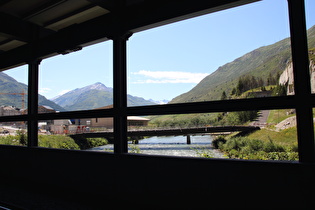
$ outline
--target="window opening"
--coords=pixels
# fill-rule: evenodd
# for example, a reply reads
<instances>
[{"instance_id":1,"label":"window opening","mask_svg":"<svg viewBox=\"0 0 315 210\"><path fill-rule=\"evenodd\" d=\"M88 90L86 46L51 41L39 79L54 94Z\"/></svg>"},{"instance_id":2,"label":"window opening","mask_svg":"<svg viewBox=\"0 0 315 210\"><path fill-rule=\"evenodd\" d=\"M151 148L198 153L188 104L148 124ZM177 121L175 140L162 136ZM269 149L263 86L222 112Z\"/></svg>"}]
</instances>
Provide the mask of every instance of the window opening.
<instances>
[{"instance_id":1,"label":"window opening","mask_svg":"<svg viewBox=\"0 0 315 210\"><path fill-rule=\"evenodd\" d=\"M290 95L294 94L291 83L293 74L290 68L291 64L291 49L288 17L287 0L281 0L275 1L265 0L259 2L206 15L134 34L128 42L128 95L128 106L136 106L171 103L185 103L234 99L268 97ZM138 98L132 100L131 96Z\"/></svg>"},{"instance_id":2,"label":"window opening","mask_svg":"<svg viewBox=\"0 0 315 210\"><path fill-rule=\"evenodd\" d=\"M107 41L95 45L84 48L82 50L63 55L59 55L42 61L40 71L39 91L42 97L46 98L48 102L38 104L58 112L86 110L105 109L110 108L113 103L112 54L112 41Z\"/></svg>"},{"instance_id":3,"label":"window opening","mask_svg":"<svg viewBox=\"0 0 315 210\"><path fill-rule=\"evenodd\" d=\"M86 118L60 119L44 120L40 120L38 124L39 130L38 129L39 138L39 147L53 148L64 149L79 150L100 151L110 152L113 149L108 149L108 147L112 148L114 140L113 137L113 118L92 118Z\"/></svg>"},{"instance_id":4,"label":"window opening","mask_svg":"<svg viewBox=\"0 0 315 210\"><path fill-rule=\"evenodd\" d=\"M23 66L8 70L4 71L0 73L0 116L5 116L24 115L26 114L28 97L28 78L27 65L23 65Z\"/></svg>"},{"instance_id":5,"label":"window opening","mask_svg":"<svg viewBox=\"0 0 315 210\"><path fill-rule=\"evenodd\" d=\"M136 153L154 155L215 158L245 159L262 160L283 160L298 161L298 153L296 127L296 118L294 109L280 109L276 110L246 111L236 112L205 113L193 114L162 115L154 116L139 117L144 123L140 126L128 126L128 141L129 153Z\"/></svg>"},{"instance_id":6,"label":"window opening","mask_svg":"<svg viewBox=\"0 0 315 210\"><path fill-rule=\"evenodd\" d=\"M28 146L27 145L28 140L27 137L27 122L25 121L12 121L10 122L0 122L0 144L5 145Z\"/></svg>"},{"instance_id":7,"label":"window opening","mask_svg":"<svg viewBox=\"0 0 315 210\"><path fill-rule=\"evenodd\" d=\"M315 7L314 1L309 0L305 0L305 5L306 21L308 44L309 66L311 81L311 89L312 93L315 93L315 16L311 9Z\"/></svg>"}]
</instances>

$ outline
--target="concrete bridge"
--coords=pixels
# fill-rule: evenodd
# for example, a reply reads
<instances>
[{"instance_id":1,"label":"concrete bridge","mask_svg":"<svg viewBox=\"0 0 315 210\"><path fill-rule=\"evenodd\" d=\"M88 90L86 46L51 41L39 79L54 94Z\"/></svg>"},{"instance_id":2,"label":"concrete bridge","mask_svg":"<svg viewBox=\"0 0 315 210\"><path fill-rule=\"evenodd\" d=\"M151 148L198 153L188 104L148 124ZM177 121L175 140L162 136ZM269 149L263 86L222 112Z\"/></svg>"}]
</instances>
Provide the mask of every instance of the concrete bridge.
<instances>
[{"instance_id":1,"label":"concrete bridge","mask_svg":"<svg viewBox=\"0 0 315 210\"><path fill-rule=\"evenodd\" d=\"M132 130L128 131L128 136L132 137L149 136L181 136L179 135L187 136L187 142L189 145L190 141L190 135L195 134L219 134L235 132L250 132L261 129L259 128L261 127L253 126L212 126L214 127L207 126L207 127L185 128L162 129L138 130ZM94 132L75 134L70 135L70 137L75 138L79 137L88 138L98 138L96 137L113 138L115 134L111 131L109 132Z\"/></svg>"}]
</instances>

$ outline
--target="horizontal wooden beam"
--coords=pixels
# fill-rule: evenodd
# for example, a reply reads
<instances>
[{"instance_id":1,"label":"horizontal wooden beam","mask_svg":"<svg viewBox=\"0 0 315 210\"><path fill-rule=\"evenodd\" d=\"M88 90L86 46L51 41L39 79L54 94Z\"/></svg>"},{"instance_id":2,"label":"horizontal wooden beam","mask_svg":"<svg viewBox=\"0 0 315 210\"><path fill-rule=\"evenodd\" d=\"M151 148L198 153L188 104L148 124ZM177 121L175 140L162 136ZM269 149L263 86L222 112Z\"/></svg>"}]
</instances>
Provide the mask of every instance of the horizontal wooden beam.
<instances>
[{"instance_id":1,"label":"horizontal wooden beam","mask_svg":"<svg viewBox=\"0 0 315 210\"><path fill-rule=\"evenodd\" d=\"M40 38L51 34L54 33L52 30L46 29L42 27L32 23L25 21L13 16L4 13L0 13L0 34L10 39L12 39L22 41L28 43L35 39L36 38Z\"/></svg>"},{"instance_id":2,"label":"horizontal wooden beam","mask_svg":"<svg viewBox=\"0 0 315 210\"><path fill-rule=\"evenodd\" d=\"M294 96L285 96L281 97L272 97L244 99L241 99L218 101L184 103L175 104L155 105L131 107L127 107L126 112L128 116L162 115L173 114L205 113L226 112L238 111L259 110L288 109L294 109L299 103ZM49 113L37 114L37 120L65 119L95 118L110 117L114 117L117 111L113 108L108 109L100 109L94 110L74 111L53 113ZM28 115L17 115L13 116L1 116L0 121L25 121L29 119ZM315 108L315 96L313 94L311 99L311 103Z\"/></svg>"},{"instance_id":3,"label":"horizontal wooden beam","mask_svg":"<svg viewBox=\"0 0 315 210\"><path fill-rule=\"evenodd\" d=\"M185 114L194 113L202 113L225 112L239 111L256 110L261 110L284 109L293 109L297 106L297 101L295 100L295 96L285 96L283 97L272 97L244 99L227 100L219 101L198 102L186 103L173 104L161 105L143 106L137 107L128 107L127 112L128 116L154 115L174 114L178 114L187 113ZM315 103L314 97L312 98L313 105Z\"/></svg>"}]
</instances>

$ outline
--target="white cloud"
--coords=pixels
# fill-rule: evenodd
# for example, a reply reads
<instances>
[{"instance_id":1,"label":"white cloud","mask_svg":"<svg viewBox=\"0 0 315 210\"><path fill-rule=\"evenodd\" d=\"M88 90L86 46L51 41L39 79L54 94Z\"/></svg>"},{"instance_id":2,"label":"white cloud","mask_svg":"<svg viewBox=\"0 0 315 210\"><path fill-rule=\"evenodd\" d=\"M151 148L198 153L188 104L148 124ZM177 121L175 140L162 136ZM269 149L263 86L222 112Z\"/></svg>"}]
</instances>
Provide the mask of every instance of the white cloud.
<instances>
[{"instance_id":1,"label":"white cloud","mask_svg":"<svg viewBox=\"0 0 315 210\"><path fill-rule=\"evenodd\" d=\"M142 70L134 73L132 74L136 75L140 75L146 77L148 77L148 79L138 80L132 83L134 83L134 84L155 83L161 83L159 84L166 83L193 83L197 84L198 83L209 74L205 73L197 73L187 72L167 71L152 71Z\"/></svg>"},{"instance_id":2,"label":"white cloud","mask_svg":"<svg viewBox=\"0 0 315 210\"><path fill-rule=\"evenodd\" d=\"M39 88L39 93L42 94L48 93L48 92L52 90L49 88Z\"/></svg>"}]
</instances>

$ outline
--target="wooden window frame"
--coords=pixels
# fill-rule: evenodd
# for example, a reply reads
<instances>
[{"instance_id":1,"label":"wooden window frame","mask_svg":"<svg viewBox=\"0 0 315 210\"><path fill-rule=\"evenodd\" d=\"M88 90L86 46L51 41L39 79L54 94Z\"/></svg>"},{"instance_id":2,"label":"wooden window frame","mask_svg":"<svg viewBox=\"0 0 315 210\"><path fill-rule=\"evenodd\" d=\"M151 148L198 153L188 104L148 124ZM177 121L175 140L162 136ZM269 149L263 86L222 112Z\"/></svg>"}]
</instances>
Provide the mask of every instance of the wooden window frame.
<instances>
[{"instance_id":1,"label":"wooden window frame","mask_svg":"<svg viewBox=\"0 0 315 210\"><path fill-rule=\"evenodd\" d=\"M28 121L28 147L38 147L38 140L37 125L39 120L69 119L74 118L91 118L114 117L114 137L116 140L114 146L114 153L121 154L128 152L127 141L127 116L159 115L172 114L204 113L219 112L225 112L251 110L292 109L296 109L298 143L299 153L299 162L315 163L315 157L314 133L313 114L312 110L315 105L315 96L311 92L308 51L306 31L305 8L304 0L288 0L289 18L291 38L291 46L294 75L294 85L295 95L287 96L244 99L201 102L173 104L132 107L127 107L127 93L126 44L128 39L131 34L129 31L121 31L114 33L111 39L113 40L113 65L114 97L114 104L113 108L96 110L76 111L53 113L38 113L38 73L40 60L33 60L28 63L29 69L28 114L19 116L4 116L0 118L0 122L19 121Z\"/></svg>"}]
</instances>

